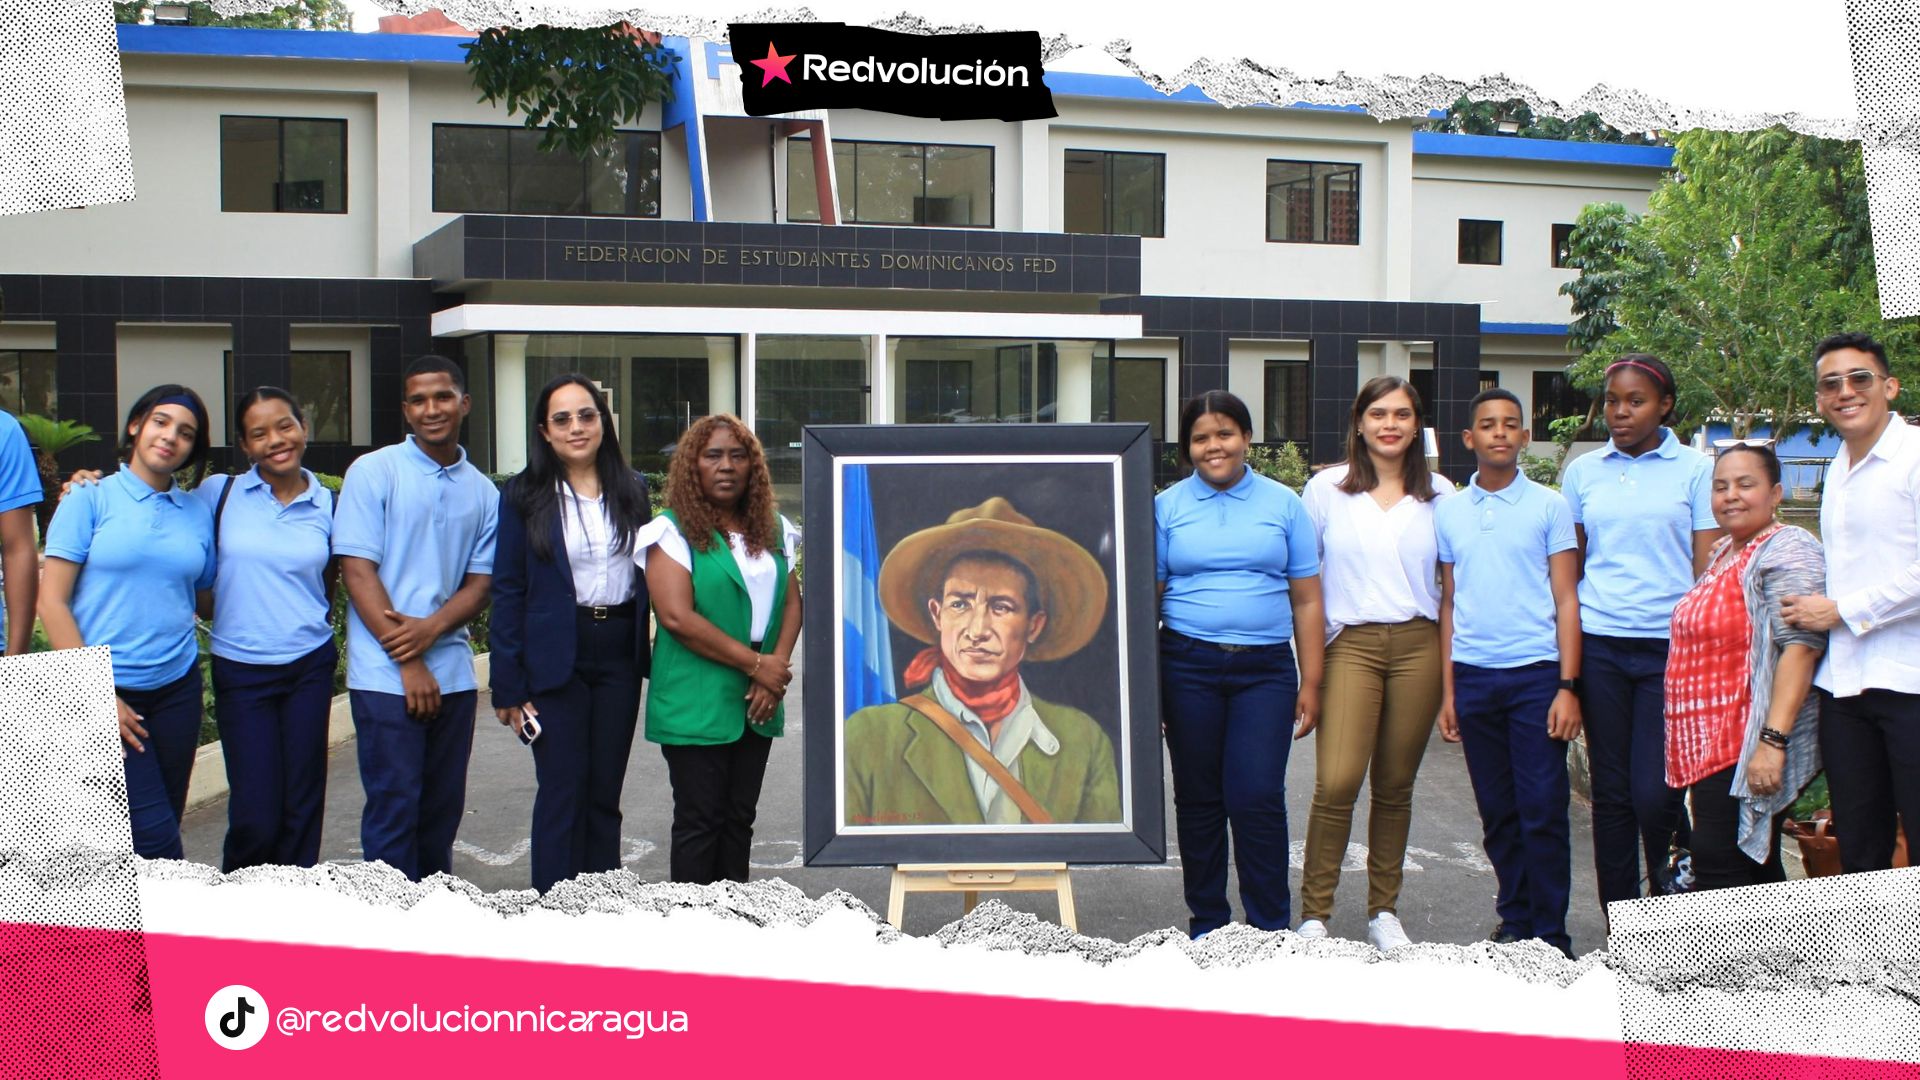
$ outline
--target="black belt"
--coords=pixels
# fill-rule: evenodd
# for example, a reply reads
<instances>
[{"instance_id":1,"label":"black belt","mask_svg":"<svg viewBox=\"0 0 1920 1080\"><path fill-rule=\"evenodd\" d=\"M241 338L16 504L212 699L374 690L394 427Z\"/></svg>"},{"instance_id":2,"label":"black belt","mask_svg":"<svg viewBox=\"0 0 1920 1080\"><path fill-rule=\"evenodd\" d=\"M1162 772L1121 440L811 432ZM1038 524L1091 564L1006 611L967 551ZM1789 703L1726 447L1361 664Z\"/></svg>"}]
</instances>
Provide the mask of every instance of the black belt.
<instances>
[{"instance_id":1,"label":"black belt","mask_svg":"<svg viewBox=\"0 0 1920 1080\"><path fill-rule=\"evenodd\" d=\"M630 600L617 605L582 605L577 607L577 612L596 621L605 621L611 619L633 619L636 615L636 606L634 601Z\"/></svg>"},{"instance_id":2,"label":"black belt","mask_svg":"<svg viewBox=\"0 0 1920 1080\"><path fill-rule=\"evenodd\" d=\"M1199 646L1227 653L1241 653L1268 650L1287 646L1286 642L1254 645L1223 643L1192 637L1163 626L1160 633L1174 639L1193 643Z\"/></svg>"}]
</instances>

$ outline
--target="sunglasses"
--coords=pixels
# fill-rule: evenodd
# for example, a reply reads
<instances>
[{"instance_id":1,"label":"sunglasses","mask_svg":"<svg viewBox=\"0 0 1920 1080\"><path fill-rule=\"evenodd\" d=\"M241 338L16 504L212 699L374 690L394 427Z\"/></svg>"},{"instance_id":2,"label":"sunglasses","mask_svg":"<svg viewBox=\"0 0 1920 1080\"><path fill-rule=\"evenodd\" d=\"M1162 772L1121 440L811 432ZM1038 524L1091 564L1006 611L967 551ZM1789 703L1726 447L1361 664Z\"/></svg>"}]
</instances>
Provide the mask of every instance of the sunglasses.
<instances>
[{"instance_id":1,"label":"sunglasses","mask_svg":"<svg viewBox=\"0 0 1920 1080\"><path fill-rule=\"evenodd\" d=\"M583 408L577 412L561 411L550 415L547 419L550 427L558 429L566 429L571 427L574 421L578 420L581 426L590 428L596 425L601 417L599 411L592 408Z\"/></svg>"},{"instance_id":2,"label":"sunglasses","mask_svg":"<svg viewBox=\"0 0 1920 1080\"><path fill-rule=\"evenodd\" d=\"M1843 385L1857 392L1866 392L1882 377L1878 372L1866 369L1857 369L1842 375L1831 375L1816 380L1815 387L1818 396L1829 398L1839 394Z\"/></svg>"}]
</instances>

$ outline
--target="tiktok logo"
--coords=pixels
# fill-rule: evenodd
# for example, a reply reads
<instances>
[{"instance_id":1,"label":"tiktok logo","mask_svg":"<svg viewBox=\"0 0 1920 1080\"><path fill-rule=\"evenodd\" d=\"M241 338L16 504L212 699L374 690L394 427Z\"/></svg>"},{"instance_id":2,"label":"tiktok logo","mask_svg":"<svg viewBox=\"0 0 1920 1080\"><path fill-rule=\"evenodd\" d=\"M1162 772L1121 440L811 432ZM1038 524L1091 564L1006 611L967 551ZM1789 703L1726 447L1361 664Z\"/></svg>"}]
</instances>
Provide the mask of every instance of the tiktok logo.
<instances>
[{"instance_id":1,"label":"tiktok logo","mask_svg":"<svg viewBox=\"0 0 1920 1080\"><path fill-rule=\"evenodd\" d=\"M263 996L251 988L243 985L229 985L215 992L207 1003L205 1021L208 1034L218 1045L231 1050L245 1050L257 1044L266 1032L268 1009Z\"/></svg>"}]
</instances>

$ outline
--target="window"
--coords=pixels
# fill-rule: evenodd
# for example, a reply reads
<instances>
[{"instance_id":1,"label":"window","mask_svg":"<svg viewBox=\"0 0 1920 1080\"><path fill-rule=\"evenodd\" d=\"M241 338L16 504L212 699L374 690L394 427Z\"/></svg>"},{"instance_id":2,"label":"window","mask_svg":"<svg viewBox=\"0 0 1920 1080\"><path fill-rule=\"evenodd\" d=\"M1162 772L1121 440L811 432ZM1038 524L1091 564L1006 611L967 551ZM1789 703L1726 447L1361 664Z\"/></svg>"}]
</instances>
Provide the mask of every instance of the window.
<instances>
[{"instance_id":1,"label":"window","mask_svg":"<svg viewBox=\"0 0 1920 1080\"><path fill-rule=\"evenodd\" d=\"M1459 223L1458 246L1458 262L1462 264L1489 265L1499 265L1502 261L1502 244L1503 222L1495 221L1461 219Z\"/></svg>"},{"instance_id":2,"label":"window","mask_svg":"<svg viewBox=\"0 0 1920 1080\"><path fill-rule=\"evenodd\" d=\"M345 213L347 208L346 181L346 121L342 119L305 119L241 116L221 116L221 195L223 212Z\"/></svg>"},{"instance_id":3,"label":"window","mask_svg":"<svg viewBox=\"0 0 1920 1080\"><path fill-rule=\"evenodd\" d=\"M1095 355L1093 370L1093 421L1100 422L1144 423L1149 426L1150 438L1157 442L1165 442L1166 386L1166 362L1163 358L1107 357Z\"/></svg>"},{"instance_id":4,"label":"window","mask_svg":"<svg viewBox=\"0 0 1920 1080\"><path fill-rule=\"evenodd\" d=\"M1569 268L1568 257L1570 253L1571 235L1575 225L1565 223L1552 224L1552 240L1551 265L1555 268Z\"/></svg>"},{"instance_id":5,"label":"window","mask_svg":"<svg viewBox=\"0 0 1920 1080\"><path fill-rule=\"evenodd\" d=\"M1131 153L1070 149L1065 152L1064 192L1065 232L1164 237L1165 155L1148 153Z\"/></svg>"},{"instance_id":6,"label":"window","mask_svg":"<svg viewBox=\"0 0 1920 1080\"><path fill-rule=\"evenodd\" d=\"M1307 442L1310 434L1309 418L1311 409L1309 367L1305 361L1268 360L1265 365L1264 424L1261 442Z\"/></svg>"},{"instance_id":7,"label":"window","mask_svg":"<svg viewBox=\"0 0 1920 1080\"><path fill-rule=\"evenodd\" d=\"M0 408L16 416L31 414L57 418L56 362L57 353L53 351L24 351L0 350Z\"/></svg>"},{"instance_id":8,"label":"window","mask_svg":"<svg viewBox=\"0 0 1920 1080\"><path fill-rule=\"evenodd\" d=\"M299 403L309 428L309 444L351 444L351 354L347 351L294 351L289 354L290 372L287 390ZM252 388L239 386L236 380L233 353L228 349L223 355L229 403L235 401ZM229 429L225 445L238 448L243 440L240 415L230 414L227 421Z\"/></svg>"},{"instance_id":9,"label":"window","mask_svg":"<svg viewBox=\"0 0 1920 1080\"><path fill-rule=\"evenodd\" d=\"M1592 403L1590 395L1572 386L1564 371L1534 371L1533 376L1533 397L1532 436L1535 441L1547 442L1552 440L1550 422L1565 417L1585 417ZM1599 437L1592 426L1588 425L1582 428L1577 437L1583 439Z\"/></svg>"},{"instance_id":10,"label":"window","mask_svg":"<svg viewBox=\"0 0 1920 1080\"><path fill-rule=\"evenodd\" d=\"M905 364L905 423L932 423L955 422L972 419L973 389L973 364L966 360L907 360Z\"/></svg>"},{"instance_id":11,"label":"window","mask_svg":"<svg viewBox=\"0 0 1920 1080\"><path fill-rule=\"evenodd\" d=\"M483 213L653 217L660 215L660 135L656 132L619 132L613 145L583 158L562 147L542 152L538 146L542 133L523 128L436 124L433 129L433 211L444 213Z\"/></svg>"},{"instance_id":12,"label":"window","mask_svg":"<svg viewBox=\"0 0 1920 1080\"><path fill-rule=\"evenodd\" d=\"M1359 244L1359 165L1277 160L1267 161L1267 239L1271 242Z\"/></svg>"},{"instance_id":13,"label":"window","mask_svg":"<svg viewBox=\"0 0 1920 1080\"><path fill-rule=\"evenodd\" d=\"M833 151L841 220L845 223L869 224L991 227L993 220L993 147L866 142L834 140ZM819 221L811 136L788 138L788 221Z\"/></svg>"}]
</instances>

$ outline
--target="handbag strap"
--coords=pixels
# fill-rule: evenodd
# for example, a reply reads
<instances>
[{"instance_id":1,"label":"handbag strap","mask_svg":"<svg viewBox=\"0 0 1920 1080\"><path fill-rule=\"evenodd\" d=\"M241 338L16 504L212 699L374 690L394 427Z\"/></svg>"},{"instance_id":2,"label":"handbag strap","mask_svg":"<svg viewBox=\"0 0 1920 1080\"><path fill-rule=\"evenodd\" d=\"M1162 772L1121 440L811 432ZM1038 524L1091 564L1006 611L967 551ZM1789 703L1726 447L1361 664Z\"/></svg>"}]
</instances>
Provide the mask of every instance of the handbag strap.
<instances>
[{"instance_id":1,"label":"handbag strap","mask_svg":"<svg viewBox=\"0 0 1920 1080\"><path fill-rule=\"evenodd\" d=\"M971 734L967 732L959 719L927 695L916 694L899 700L901 704L930 720L971 759L982 767L995 782L1014 802L1032 824L1052 824L1052 818L1020 781Z\"/></svg>"}]
</instances>

